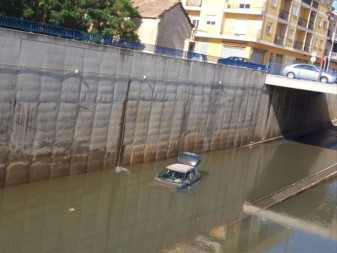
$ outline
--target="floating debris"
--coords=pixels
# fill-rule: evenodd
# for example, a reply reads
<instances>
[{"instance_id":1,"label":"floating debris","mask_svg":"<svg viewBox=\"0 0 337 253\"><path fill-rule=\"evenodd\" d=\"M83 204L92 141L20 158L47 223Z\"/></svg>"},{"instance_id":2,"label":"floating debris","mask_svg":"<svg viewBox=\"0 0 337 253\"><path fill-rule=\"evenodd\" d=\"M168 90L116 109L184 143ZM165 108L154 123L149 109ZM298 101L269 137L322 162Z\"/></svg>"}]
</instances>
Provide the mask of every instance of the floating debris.
<instances>
[{"instance_id":1,"label":"floating debris","mask_svg":"<svg viewBox=\"0 0 337 253\"><path fill-rule=\"evenodd\" d=\"M114 172L116 173L120 173L124 172L129 173L129 170L127 168L119 166L116 167Z\"/></svg>"}]
</instances>

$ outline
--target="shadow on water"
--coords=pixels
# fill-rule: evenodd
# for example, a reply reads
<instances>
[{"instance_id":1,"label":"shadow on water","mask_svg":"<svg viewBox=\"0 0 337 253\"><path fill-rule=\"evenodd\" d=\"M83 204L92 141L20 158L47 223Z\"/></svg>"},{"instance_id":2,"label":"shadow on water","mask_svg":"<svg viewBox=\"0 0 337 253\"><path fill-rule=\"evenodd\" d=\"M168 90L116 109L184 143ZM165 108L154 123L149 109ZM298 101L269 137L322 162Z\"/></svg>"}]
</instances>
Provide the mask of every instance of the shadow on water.
<instances>
[{"instance_id":1,"label":"shadow on water","mask_svg":"<svg viewBox=\"0 0 337 253\"><path fill-rule=\"evenodd\" d=\"M334 150L337 150L337 126L331 125L314 133L309 135L306 135L299 138L295 139L295 141L306 144Z\"/></svg>"}]
</instances>

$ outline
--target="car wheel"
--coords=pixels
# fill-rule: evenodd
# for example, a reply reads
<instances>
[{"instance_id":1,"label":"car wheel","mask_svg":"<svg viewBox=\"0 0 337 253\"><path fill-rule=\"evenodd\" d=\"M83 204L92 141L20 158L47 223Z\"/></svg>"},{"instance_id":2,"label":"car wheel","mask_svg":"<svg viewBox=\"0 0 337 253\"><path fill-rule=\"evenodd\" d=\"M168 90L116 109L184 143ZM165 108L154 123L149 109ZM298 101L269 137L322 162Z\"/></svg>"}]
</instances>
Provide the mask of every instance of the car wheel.
<instances>
[{"instance_id":1,"label":"car wheel","mask_svg":"<svg viewBox=\"0 0 337 253\"><path fill-rule=\"evenodd\" d=\"M323 77L320 78L320 81L323 83L327 83L328 82L328 78L323 76Z\"/></svg>"},{"instance_id":2,"label":"car wheel","mask_svg":"<svg viewBox=\"0 0 337 253\"><path fill-rule=\"evenodd\" d=\"M288 78L293 79L295 78L295 74L293 72L289 72L287 75Z\"/></svg>"}]
</instances>

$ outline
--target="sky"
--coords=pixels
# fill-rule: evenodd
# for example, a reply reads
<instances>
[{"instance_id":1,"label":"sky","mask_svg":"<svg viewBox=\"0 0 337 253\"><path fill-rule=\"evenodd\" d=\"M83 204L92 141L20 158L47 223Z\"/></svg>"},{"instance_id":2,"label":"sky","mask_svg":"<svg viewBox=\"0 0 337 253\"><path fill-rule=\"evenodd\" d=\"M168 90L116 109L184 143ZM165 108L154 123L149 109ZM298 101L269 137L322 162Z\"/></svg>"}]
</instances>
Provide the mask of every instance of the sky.
<instances>
[{"instance_id":1,"label":"sky","mask_svg":"<svg viewBox=\"0 0 337 253\"><path fill-rule=\"evenodd\" d=\"M335 9L336 11L337 9L337 0L334 0L332 4L332 5Z\"/></svg>"}]
</instances>

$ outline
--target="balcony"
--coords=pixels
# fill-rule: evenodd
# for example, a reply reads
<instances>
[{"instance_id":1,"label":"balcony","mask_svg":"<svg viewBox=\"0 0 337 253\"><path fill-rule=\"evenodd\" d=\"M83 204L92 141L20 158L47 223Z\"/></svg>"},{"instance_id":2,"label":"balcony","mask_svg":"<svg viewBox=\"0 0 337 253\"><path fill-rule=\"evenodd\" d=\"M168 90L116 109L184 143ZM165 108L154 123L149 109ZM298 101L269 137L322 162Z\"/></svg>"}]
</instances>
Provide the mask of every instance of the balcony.
<instances>
[{"instance_id":1,"label":"balcony","mask_svg":"<svg viewBox=\"0 0 337 253\"><path fill-rule=\"evenodd\" d=\"M202 0L186 0L186 6L195 7L201 7L202 3Z\"/></svg>"},{"instance_id":2,"label":"balcony","mask_svg":"<svg viewBox=\"0 0 337 253\"><path fill-rule=\"evenodd\" d=\"M282 45L283 47L284 43L285 37L280 35L277 35L274 41L275 44Z\"/></svg>"},{"instance_id":3,"label":"balcony","mask_svg":"<svg viewBox=\"0 0 337 253\"><path fill-rule=\"evenodd\" d=\"M308 28L309 30L313 30L314 28L314 22L309 22L308 24Z\"/></svg>"},{"instance_id":4,"label":"balcony","mask_svg":"<svg viewBox=\"0 0 337 253\"><path fill-rule=\"evenodd\" d=\"M331 60L337 60L337 53L336 52L332 52L331 55Z\"/></svg>"},{"instance_id":5,"label":"balcony","mask_svg":"<svg viewBox=\"0 0 337 253\"><path fill-rule=\"evenodd\" d=\"M192 10L190 11L197 10L201 10L202 2L202 0L182 0L182 3L185 9L188 10Z\"/></svg>"},{"instance_id":6,"label":"balcony","mask_svg":"<svg viewBox=\"0 0 337 253\"><path fill-rule=\"evenodd\" d=\"M293 48L298 50L302 50L303 46L303 42L299 41L295 41L293 45Z\"/></svg>"},{"instance_id":7,"label":"balcony","mask_svg":"<svg viewBox=\"0 0 337 253\"><path fill-rule=\"evenodd\" d=\"M298 23L298 25L303 27L306 28L307 26L308 20L307 20L303 18L299 18Z\"/></svg>"},{"instance_id":8,"label":"balcony","mask_svg":"<svg viewBox=\"0 0 337 253\"><path fill-rule=\"evenodd\" d=\"M289 16L289 12L285 10L280 10L279 14L279 18L283 19L284 20L288 21Z\"/></svg>"},{"instance_id":9,"label":"balcony","mask_svg":"<svg viewBox=\"0 0 337 253\"><path fill-rule=\"evenodd\" d=\"M316 9L318 9L319 4L318 1L314 0L302 0L302 3L306 4Z\"/></svg>"},{"instance_id":10,"label":"balcony","mask_svg":"<svg viewBox=\"0 0 337 253\"><path fill-rule=\"evenodd\" d=\"M256 41L260 39L261 37L261 29L257 29L256 31L244 32L246 31L222 31L221 34L217 34L203 31L196 31L195 36L195 37L204 38L224 39L229 39L241 41Z\"/></svg>"}]
</instances>

